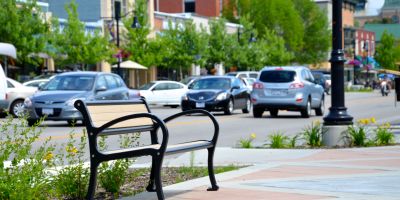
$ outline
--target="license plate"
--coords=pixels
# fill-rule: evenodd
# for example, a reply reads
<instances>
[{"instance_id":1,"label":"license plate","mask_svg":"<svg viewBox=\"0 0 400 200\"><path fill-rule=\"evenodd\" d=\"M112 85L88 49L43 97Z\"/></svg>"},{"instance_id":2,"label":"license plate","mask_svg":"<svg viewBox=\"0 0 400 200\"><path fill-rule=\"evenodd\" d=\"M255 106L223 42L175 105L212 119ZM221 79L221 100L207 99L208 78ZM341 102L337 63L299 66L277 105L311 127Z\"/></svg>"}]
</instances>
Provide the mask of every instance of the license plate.
<instances>
[{"instance_id":1,"label":"license plate","mask_svg":"<svg viewBox=\"0 0 400 200\"><path fill-rule=\"evenodd\" d=\"M287 91L285 90L271 90L271 95L274 96L283 96L287 95Z\"/></svg>"},{"instance_id":2,"label":"license plate","mask_svg":"<svg viewBox=\"0 0 400 200\"><path fill-rule=\"evenodd\" d=\"M54 113L53 109L51 108L42 108L42 114L45 115L53 115Z\"/></svg>"},{"instance_id":3,"label":"license plate","mask_svg":"<svg viewBox=\"0 0 400 200\"><path fill-rule=\"evenodd\" d=\"M196 108L205 108L205 103L204 102L202 103L196 103Z\"/></svg>"}]
</instances>

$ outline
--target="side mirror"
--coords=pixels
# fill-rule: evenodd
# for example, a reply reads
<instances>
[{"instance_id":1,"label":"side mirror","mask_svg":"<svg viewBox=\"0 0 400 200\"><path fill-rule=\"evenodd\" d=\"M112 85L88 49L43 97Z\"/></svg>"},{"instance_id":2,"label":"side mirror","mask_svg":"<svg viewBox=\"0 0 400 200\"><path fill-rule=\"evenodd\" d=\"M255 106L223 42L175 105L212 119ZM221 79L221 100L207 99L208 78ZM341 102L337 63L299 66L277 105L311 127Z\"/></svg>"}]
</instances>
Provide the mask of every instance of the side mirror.
<instances>
[{"instance_id":1,"label":"side mirror","mask_svg":"<svg viewBox=\"0 0 400 200\"><path fill-rule=\"evenodd\" d=\"M96 88L96 92L100 92L105 91L107 90L106 86L101 86Z\"/></svg>"}]
</instances>

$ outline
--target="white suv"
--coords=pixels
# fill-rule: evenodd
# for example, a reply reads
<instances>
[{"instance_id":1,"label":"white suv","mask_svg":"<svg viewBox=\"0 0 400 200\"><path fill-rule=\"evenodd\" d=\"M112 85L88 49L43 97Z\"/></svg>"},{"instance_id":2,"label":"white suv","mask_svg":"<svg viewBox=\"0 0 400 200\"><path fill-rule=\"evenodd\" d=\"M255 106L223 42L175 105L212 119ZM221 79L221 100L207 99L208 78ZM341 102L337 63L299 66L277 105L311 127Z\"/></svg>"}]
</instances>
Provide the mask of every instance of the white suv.
<instances>
[{"instance_id":1,"label":"white suv","mask_svg":"<svg viewBox=\"0 0 400 200\"><path fill-rule=\"evenodd\" d=\"M324 112L324 90L315 80L309 69L305 67L266 67L261 70L260 75L256 82L253 85L253 89L251 94L251 98L253 105L253 117L260 118L265 110L269 110L271 117L276 117L279 110L300 111L302 117L306 118L310 117L312 108L313 110L314 108L317 116L322 116Z\"/></svg>"}]
</instances>

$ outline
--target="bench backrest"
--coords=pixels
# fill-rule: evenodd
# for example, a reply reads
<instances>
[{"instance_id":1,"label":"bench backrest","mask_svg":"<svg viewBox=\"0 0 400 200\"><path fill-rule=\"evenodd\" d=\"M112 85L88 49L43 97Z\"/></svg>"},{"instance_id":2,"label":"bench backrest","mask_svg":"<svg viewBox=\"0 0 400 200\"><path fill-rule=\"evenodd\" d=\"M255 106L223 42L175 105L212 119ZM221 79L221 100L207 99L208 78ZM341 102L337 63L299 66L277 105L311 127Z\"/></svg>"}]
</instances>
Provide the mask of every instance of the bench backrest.
<instances>
[{"instance_id":1,"label":"bench backrest","mask_svg":"<svg viewBox=\"0 0 400 200\"><path fill-rule=\"evenodd\" d=\"M144 100L140 99L141 100L119 101L106 101L86 102L86 109L83 107L78 107L82 114L84 119L88 119L91 126L97 128L115 119L128 115L140 113L151 113L147 105ZM119 128L134 127L147 126L151 126L154 124L150 118L135 118L137 119L132 119L121 122L114 125L109 128Z\"/></svg>"}]
</instances>

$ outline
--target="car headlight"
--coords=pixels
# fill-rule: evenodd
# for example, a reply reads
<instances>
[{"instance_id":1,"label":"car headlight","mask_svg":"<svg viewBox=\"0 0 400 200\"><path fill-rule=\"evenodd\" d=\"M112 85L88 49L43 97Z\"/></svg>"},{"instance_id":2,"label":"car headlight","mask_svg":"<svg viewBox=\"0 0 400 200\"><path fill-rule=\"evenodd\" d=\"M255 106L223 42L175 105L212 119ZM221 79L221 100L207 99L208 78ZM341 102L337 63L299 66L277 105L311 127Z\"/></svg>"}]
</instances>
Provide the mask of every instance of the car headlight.
<instances>
[{"instance_id":1,"label":"car headlight","mask_svg":"<svg viewBox=\"0 0 400 200\"><path fill-rule=\"evenodd\" d=\"M228 97L228 93L224 92L225 93L221 93L217 96L216 100L223 100L227 98Z\"/></svg>"},{"instance_id":2,"label":"car headlight","mask_svg":"<svg viewBox=\"0 0 400 200\"><path fill-rule=\"evenodd\" d=\"M180 98L183 100L188 100L188 98L187 94L185 94Z\"/></svg>"},{"instance_id":3,"label":"car headlight","mask_svg":"<svg viewBox=\"0 0 400 200\"><path fill-rule=\"evenodd\" d=\"M24 102L24 106L27 107L31 107L32 106L32 102L30 98L25 98Z\"/></svg>"},{"instance_id":4,"label":"car headlight","mask_svg":"<svg viewBox=\"0 0 400 200\"><path fill-rule=\"evenodd\" d=\"M80 100L84 101L86 99L79 98L76 98L68 100L65 104L68 106L74 107L74 105L75 101Z\"/></svg>"}]
</instances>

